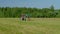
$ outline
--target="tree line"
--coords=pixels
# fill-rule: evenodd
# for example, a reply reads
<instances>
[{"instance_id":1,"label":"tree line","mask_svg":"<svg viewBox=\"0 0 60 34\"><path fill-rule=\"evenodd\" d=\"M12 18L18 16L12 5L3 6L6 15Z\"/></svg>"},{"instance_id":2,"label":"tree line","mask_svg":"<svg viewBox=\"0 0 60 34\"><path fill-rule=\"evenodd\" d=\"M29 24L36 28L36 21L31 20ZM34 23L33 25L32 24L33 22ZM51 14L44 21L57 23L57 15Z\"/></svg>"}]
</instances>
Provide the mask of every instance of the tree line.
<instances>
[{"instance_id":1,"label":"tree line","mask_svg":"<svg viewBox=\"0 0 60 34\"><path fill-rule=\"evenodd\" d=\"M0 7L0 18L17 18L21 17L21 14L27 14L31 17L34 18L59 18L60 16L60 9L54 9L54 8L53 4L51 7L47 8L32 8L20 7Z\"/></svg>"}]
</instances>

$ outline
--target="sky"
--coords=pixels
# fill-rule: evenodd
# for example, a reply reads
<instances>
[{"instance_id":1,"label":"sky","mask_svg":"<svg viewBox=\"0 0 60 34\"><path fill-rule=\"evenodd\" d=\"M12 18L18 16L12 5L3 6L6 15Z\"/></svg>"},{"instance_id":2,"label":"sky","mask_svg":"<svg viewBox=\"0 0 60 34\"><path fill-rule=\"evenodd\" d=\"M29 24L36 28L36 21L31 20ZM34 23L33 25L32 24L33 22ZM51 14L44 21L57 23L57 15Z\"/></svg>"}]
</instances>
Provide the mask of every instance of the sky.
<instances>
[{"instance_id":1,"label":"sky","mask_svg":"<svg viewBox=\"0 0 60 34\"><path fill-rule=\"evenodd\" d=\"M60 0L0 0L0 7L25 7L38 8L48 8L52 5L54 5L55 9L60 9L60 3L59 5L60 1Z\"/></svg>"}]
</instances>

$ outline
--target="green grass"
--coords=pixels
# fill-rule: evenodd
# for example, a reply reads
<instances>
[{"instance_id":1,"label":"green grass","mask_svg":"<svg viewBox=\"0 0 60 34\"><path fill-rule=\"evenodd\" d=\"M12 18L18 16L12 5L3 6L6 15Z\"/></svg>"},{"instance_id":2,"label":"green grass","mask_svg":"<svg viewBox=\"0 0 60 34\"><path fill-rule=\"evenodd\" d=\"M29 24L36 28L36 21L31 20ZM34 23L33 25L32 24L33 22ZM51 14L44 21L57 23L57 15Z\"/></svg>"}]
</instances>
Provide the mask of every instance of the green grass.
<instances>
[{"instance_id":1,"label":"green grass","mask_svg":"<svg viewBox=\"0 0 60 34\"><path fill-rule=\"evenodd\" d=\"M0 18L0 34L60 34L60 18L31 18L31 20L30 21L26 20L28 21L22 21L18 18Z\"/></svg>"}]
</instances>

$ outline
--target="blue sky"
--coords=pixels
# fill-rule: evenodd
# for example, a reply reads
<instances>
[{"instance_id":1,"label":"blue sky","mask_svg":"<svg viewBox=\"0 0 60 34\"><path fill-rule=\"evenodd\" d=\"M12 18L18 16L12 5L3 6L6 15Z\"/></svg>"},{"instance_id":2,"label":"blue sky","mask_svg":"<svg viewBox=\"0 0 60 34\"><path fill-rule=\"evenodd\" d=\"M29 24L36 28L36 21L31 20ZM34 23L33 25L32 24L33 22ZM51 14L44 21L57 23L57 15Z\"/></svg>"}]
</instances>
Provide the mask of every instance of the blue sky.
<instances>
[{"instance_id":1,"label":"blue sky","mask_svg":"<svg viewBox=\"0 0 60 34\"><path fill-rule=\"evenodd\" d=\"M60 3L59 5L60 1L60 0L0 0L0 7L29 7L42 8L47 8L51 6L51 5L55 5L53 6L57 9L60 9Z\"/></svg>"}]
</instances>

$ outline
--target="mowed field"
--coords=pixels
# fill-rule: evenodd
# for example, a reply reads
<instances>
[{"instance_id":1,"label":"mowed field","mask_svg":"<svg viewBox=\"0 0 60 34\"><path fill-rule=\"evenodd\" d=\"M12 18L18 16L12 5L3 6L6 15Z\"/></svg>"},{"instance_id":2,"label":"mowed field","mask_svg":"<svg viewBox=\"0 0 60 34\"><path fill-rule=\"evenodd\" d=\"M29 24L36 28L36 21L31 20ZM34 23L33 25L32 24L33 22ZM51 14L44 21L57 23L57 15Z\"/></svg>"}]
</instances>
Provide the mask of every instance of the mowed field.
<instances>
[{"instance_id":1,"label":"mowed field","mask_svg":"<svg viewBox=\"0 0 60 34\"><path fill-rule=\"evenodd\" d=\"M0 34L60 34L60 18L31 18L29 22L27 19L27 21L23 21L18 18L0 18Z\"/></svg>"}]
</instances>

